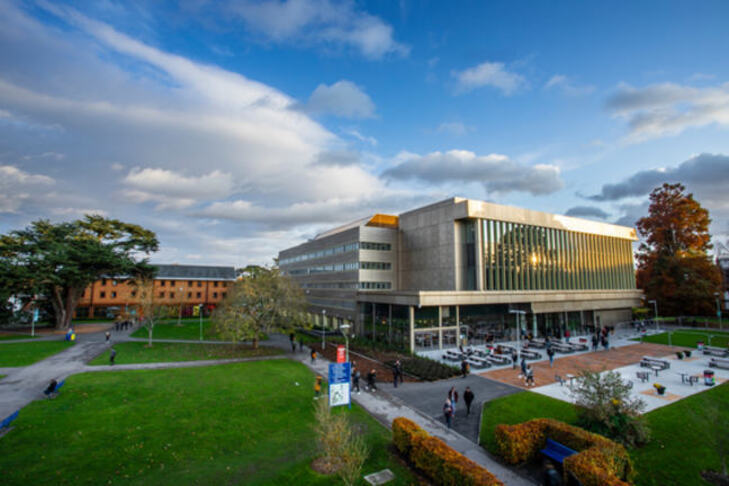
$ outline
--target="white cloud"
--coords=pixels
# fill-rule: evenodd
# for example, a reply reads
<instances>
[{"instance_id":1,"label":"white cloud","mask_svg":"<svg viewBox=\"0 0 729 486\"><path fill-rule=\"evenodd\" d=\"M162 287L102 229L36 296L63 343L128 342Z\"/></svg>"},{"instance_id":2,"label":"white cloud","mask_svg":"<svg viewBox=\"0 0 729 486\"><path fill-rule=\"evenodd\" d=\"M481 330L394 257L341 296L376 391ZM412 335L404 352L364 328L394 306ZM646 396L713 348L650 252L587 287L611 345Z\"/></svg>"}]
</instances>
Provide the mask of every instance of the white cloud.
<instances>
[{"instance_id":1,"label":"white cloud","mask_svg":"<svg viewBox=\"0 0 729 486\"><path fill-rule=\"evenodd\" d=\"M466 125L460 122L444 122L439 125L436 132L457 136L461 136L465 135L470 132L474 131L474 128Z\"/></svg>"},{"instance_id":2,"label":"white cloud","mask_svg":"<svg viewBox=\"0 0 729 486\"><path fill-rule=\"evenodd\" d=\"M328 114L346 118L370 118L374 116L375 112L375 105L367 94L355 84L347 80L341 80L329 86L320 84L311 95L306 106L306 110L313 113Z\"/></svg>"},{"instance_id":3,"label":"white cloud","mask_svg":"<svg viewBox=\"0 0 729 486\"><path fill-rule=\"evenodd\" d=\"M489 193L528 192L534 195L550 194L563 188L564 184L560 177L560 170L557 166L540 164L532 166L520 165L505 155L499 154L477 155L471 151L461 150L453 150L446 152L433 152L424 156L405 154L398 156L399 163L383 173L383 177L394 180L418 180L431 184L441 184L453 182L468 183L481 183Z\"/></svg>"},{"instance_id":4,"label":"white cloud","mask_svg":"<svg viewBox=\"0 0 729 486\"><path fill-rule=\"evenodd\" d=\"M367 59L379 59L390 54L403 56L409 54L409 47L395 41L392 27L379 18L360 10L355 2L348 0L335 2L328 0L265 0L261 2L244 1L240 2L232 2L231 10L243 20L249 29L277 42L300 43L329 46L342 46L356 49Z\"/></svg>"},{"instance_id":5,"label":"white cloud","mask_svg":"<svg viewBox=\"0 0 729 486\"><path fill-rule=\"evenodd\" d=\"M457 92L467 92L479 87L488 86L498 89L504 94L508 96L526 85L526 81L524 77L516 73L508 71L503 63L497 62L484 62L476 66L460 71L455 71L451 74L457 79Z\"/></svg>"},{"instance_id":6,"label":"white cloud","mask_svg":"<svg viewBox=\"0 0 729 486\"><path fill-rule=\"evenodd\" d=\"M0 213L14 213L18 211L24 203L31 202L35 194L45 191L56 182L53 178L39 174L32 174L14 166L8 165L0 165Z\"/></svg>"},{"instance_id":7,"label":"white cloud","mask_svg":"<svg viewBox=\"0 0 729 486\"><path fill-rule=\"evenodd\" d=\"M375 147L378 143L377 139L371 136L367 136L362 134L356 129L346 129L343 133L351 136L362 142L365 142Z\"/></svg>"},{"instance_id":8,"label":"white cloud","mask_svg":"<svg viewBox=\"0 0 729 486\"><path fill-rule=\"evenodd\" d=\"M134 168L123 180L124 184L130 188L125 194L128 199L138 202L154 201L159 203L156 209L179 209L189 207L199 201L218 198L224 198L231 194L233 187L231 175L215 170L207 174L196 177L188 177L169 170L154 168Z\"/></svg>"},{"instance_id":9,"label":"white cloud","mask_svg":"<svg viewBox=\"0 0 729 486\"><path fill-rule=\"evenodd\" d=\"M664 83L637 88L624 84L619 86L617 92L608 99L606 105L608 110L616 117L627 120L629 132L626 138L627 142L638 142L650 139L679 134L688 129L700 127L712 124L729 125L729 82L717 86L700 88L670 83Z\"/></svg>"},{"instance_id":10,"label":"white cloud","mask_svg":"<svg viewBox=\"0 0 729 486\"><path fill-rule=\"evenodd\" d=\"M563 93L570 96L577 96L590 94L595 91L595 87L590 85L579 85L565 75L558 74L551 77L544 86L544 89L558 89Z\"/></svg>"}]
</instances>

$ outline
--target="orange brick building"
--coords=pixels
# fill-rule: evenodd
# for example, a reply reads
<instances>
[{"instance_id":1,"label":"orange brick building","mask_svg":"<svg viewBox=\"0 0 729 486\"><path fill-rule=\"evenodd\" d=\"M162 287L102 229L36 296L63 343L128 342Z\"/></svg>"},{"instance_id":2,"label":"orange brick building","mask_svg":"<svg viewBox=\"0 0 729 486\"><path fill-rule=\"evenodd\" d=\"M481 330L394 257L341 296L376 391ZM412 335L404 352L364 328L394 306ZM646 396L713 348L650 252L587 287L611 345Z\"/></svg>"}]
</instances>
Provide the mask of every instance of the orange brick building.
<instances>
[{"instance_id":1,"label":"orange brick building","mask_svg":"<svg viewBox=\"0 0 729 486\"><path fill-rule=\"evenodd\" d=\"M155 265L158 269L154 284L155 299L160 304L174 306L182 305L182 316L193 316L193 307L203 304L205 310L209 312L226 297L228 289L236 279L234 267L174 265ZM102 318L113 317L121 313L136 313L139 302L138 290L126 278L102 278L95 282L84 291L75 311L74 318Z\"/></svg>"}]
</instances>

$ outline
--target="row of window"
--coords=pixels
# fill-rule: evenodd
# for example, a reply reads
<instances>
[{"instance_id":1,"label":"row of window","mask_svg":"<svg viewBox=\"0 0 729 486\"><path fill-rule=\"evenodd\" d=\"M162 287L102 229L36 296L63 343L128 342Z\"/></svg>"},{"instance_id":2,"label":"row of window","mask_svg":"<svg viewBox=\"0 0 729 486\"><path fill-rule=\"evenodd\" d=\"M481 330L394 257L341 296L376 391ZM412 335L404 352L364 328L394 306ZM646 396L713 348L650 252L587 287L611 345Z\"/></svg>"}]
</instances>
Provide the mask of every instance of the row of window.
<instances>
[{"instance_id":1,"label":"row of window","mask_svg":"<svg viewBox=\"0 0 729 486\"><path fill-rule=\"evenodd\" d=\"M359 283L359 288L367 290L372 289L378 289L376 290L385 289L391 289L392 287L391 282L379 282L363 281Z\"/></svg>"},{"instance_id":2,"label":"row of window","mask_svg":"<svg viewBox=\"0 0 729 486\"><path fill-rule=\"evenodd\" d=\"M391 250L391 244L387 243L367 242L356 242L347 244L296 256L288 258L283 258L279 261L279 265L284 265L320 258L327 256L336 255L356 251L360 249L368 250L389 251Z\"/></svg>"},{"instance_id":3,"label":"row of window","mask_svg":"<svg viewBox=\"0 0 729 486\"><path fill-rule=\"evenodd\" d=\"M106 292L102 290L99 294L99 298L106 298ZM117 292L113 290L110 294L110 298L117 298ZM161 298L165 298L166 292L159 292L158 297ZM169 298L174 300L175 296L175 292L169 292ZM136 297L137 293L136 291L130 292L131 297ZM196 296L198 299L202 297L202 293L197 291ZM193 294L192 292L187 292L187 298L192 298ZM218 298L218 293L213 291L213 298ZM227 293L225 292L221 293L222 298L225 298ZM82 293L81 297L85 297L85 289Z\"/></svg>"},{"instance_id":4,"label":"row of window","mask_svg":"<svg viewBox=\"0 0 729 486\"><path fill-rule=\"evenodd\" d=\"M165 287L166 283L171 287L173 287L177 284L175 280L164 281L166 280L159 280L159 286ZM202 287L202 281L187 281L188 287L193 287L195 282L197 282L197 287ZM227 287L227 282L223 282L213 281L213 287L218 287L221 283L223 288ZM105 279L101 279L101 286L107 286L107 279L103 278ZM117 286L119 282L114 278L111 282L112 286ZM180 284L181 286L184 281L181 281Z\"/></svg>"},{"instance_id":5,"label":"row of window","mask_svg":"<svg viewBox=\"0 0 729 486\"><path fill-rule=\"evenodd\" d=\"M391 289L392 285L391 282L379 282L364 281L360 282L333 282L311 283L305 283L301 284L301 287L307 289L366 289L364 290L373 289Z\"/></svg>"},{"instance_id":6,"label":"row of window","mask_svg":"<svg viewBox=\"0 0 729 486\"><path fill-rule=\"evenodd\" d=\"M329 307L340 308L350 310L356 309L356 302L348 300L320 299L316 298L308 299L309 303L325 307Z\"/></svg>"},{"instance_id":7,"label":"row of window","mask_svg":"<svg viewBox=\"0 0 729 486\"><path fill-rule=\"evenodd\" d=\"M348 262L350 263L338 264L322 265L310 267L289 270L284 273L294 276L299 275L309 275L321 273L325 273L351 271L360 269L377 270L391 270L391 262Z\"/></svg>"}]
</instances>

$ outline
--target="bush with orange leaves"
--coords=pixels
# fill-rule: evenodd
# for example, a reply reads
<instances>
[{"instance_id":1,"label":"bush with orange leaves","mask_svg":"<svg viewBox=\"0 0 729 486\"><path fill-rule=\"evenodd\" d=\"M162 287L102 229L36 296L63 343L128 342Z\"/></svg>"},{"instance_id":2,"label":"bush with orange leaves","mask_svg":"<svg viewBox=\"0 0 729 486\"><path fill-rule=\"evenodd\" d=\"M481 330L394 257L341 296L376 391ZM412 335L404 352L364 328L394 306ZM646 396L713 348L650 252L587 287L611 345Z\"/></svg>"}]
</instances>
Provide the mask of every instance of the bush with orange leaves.
<instances>
[{"instance_id":1,"label":"bush with orange leaves","mask_svg":"<svg viewBox=\"0 0 729 486\"><path fill-rule=\"evenodd\" d=\"M505 461L511 464L517 464L535 459L549 438L579 452L564 459L564 474L571 472L584 486L621 486L628 485L634 474L633 466L627 451L623 446L597 434L551 419L536 419L516 425L500 425L496 427L495 434L500 454Z\"/></svg>"},{"instance_id":2,"label":"bush with orange leaves","mask_svg":"<svg viewBox=\"0 0 729 486\"><path fill-rule=\"evenodd\" d=\"M416 424L408 419L400 417L393 421L393 440L398 450L414 464L421 471L436 484L442 485L489 486L503 486L502 482L485 469L451 448L439 439L431 436Z\"/></svg>"}]
</instances>

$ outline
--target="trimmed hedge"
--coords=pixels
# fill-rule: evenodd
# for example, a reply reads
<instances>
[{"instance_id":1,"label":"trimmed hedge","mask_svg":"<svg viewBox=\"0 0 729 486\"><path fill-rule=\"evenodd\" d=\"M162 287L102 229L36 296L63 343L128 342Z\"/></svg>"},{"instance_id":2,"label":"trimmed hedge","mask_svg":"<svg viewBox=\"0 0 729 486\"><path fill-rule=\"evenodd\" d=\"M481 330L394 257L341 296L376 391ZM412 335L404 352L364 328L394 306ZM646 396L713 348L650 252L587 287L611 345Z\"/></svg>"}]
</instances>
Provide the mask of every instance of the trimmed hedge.
<instances>
[{"instance_id":1,"label":"trimmed hedge","mask_svg":"<svg viewBox=\"0 0 729 486\"><path fill-rule=\"evenodd\" d=\"M621 445L604 437L553 419L536 419L515 425L498 425L495 430L496 439L501 455L506 462L516 464L533 460L545 446L547 437L579 452L564 459L564 475L570 472L585 486L621 486L628 485L634 475L634 468L626 449Z\"/></svg>"},{"instance_id":2,"label":"trimmed hedge","mask_svg":"<svg viewBox=\"0 0 729 486\"><path fill-rule=\"evenodd\" d=\"M417 377L426 381L433 381L450 378L459 374L461 369L441 363L437 361L417 356L413 357L401 359L402 368L404 372ZM394 367L395 360L391 360L384 362L389 367Z\"/></svg>"},{"instance_id":3,"label":"trimmed hedge","mask_svg":"<svg viewBox=\"0 0 729 486\"><path fill-rule=\"evenodd\" d=\"M459 485L472 486L503 486L502 482L485 469L451 448L439 439L430 435L409 419L401 417L395 419L392 424L393 436L393 441L397 449L431 480L437 485L455 486Z\"/></svg>"}]
</instances>

